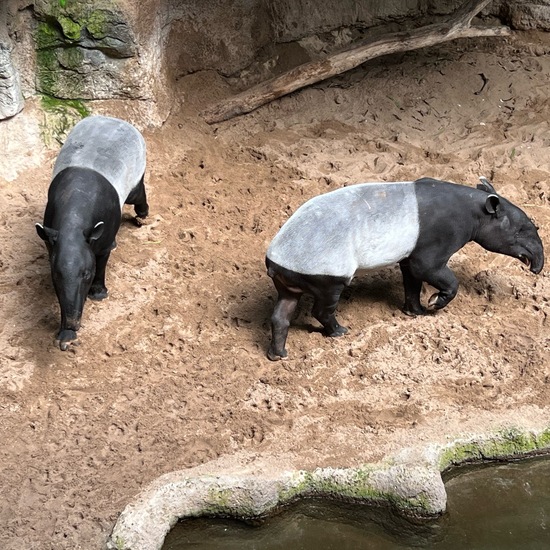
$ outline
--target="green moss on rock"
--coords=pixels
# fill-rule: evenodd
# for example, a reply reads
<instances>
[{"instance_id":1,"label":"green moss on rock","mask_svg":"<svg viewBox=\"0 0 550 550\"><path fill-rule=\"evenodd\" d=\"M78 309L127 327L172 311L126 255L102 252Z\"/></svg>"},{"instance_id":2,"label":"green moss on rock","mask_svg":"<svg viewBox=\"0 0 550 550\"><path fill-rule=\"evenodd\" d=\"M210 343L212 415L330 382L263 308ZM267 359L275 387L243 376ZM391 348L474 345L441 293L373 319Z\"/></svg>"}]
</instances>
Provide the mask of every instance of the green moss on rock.
<instances>
[{"instance_id":1,"label":"green moss on rock","mask_svg":"<svg viewBox=\"0 0 550 550\"><path fill-rule=\"evenodd\" d=\"M206 508L209 513L217 515L227 513L229 506L229 502L231 495L231 490L213 487L208 491L208 499L206 504Z\"/></svg>"},{"instance_id":2,"label":"green moss on rock","mask_svg":"<svg viewBox=\"0 0 550 550\"><path fill-rule=\"evenodd\" d=\"M75 42L87 38L82 34L85 28L90 36L98 42L99 49L103 39L110 35L117 36L121 31L124 36L118 36L121 41L125 38L132 42L131 38L125 31L124 26L125 22L116 2L112 0L82 1L76 1L66 2L62 4L56 0L41 0L36 7L39 19L54 28L58 27L66 41Z\"/></svg>"},{"instance_id":3,"label":"green moss on rock","mask_svg":"<svg viewBox=\"0 0 550 550\"><path fill-rule=\"evenodd\" d=\"M43 95L41 99L41 103L44 113L42 124L40 125L42 138L45 144L49 147L62 144L65 140L66 136L78 121L90 115L90 111L82 101L78 100L63 100L50 96Z\"/></svg>"},{"instance_id":4,"label":"green moss on rock","mask_svg":"<svg viewBox=\"0 0 550 550\"><path fill-rule=\"evenodd\" d=\"M42 96L41 100L42 106L45 110L53 111L59 109L73 109L79 114L82 119L90 115L91 113L84 102L80 100L63 99L63 100L54 97L48 96Z\"/></svg>"},{"instance_id":5,"label":"green moss on rock","mask_svg":"<svg viewBox=\"0 0 550 550\"><path fill-rule=\"evenodd\" d=\"M86 22L86 27L90 34L92 36L97 39L102 39L107 35L108 23L107 15L104 11L100 10L94 10L88 15Z\"/></svg>"},{"instance_id":6,"label":"green moss on rock","mask_svg":"<svg viewBox=\"0 0 550 550\"><path fill-rule=\"evenodd\" d=\"M55 90L57 80L56 75L56 71L58 64L54 50L46 49L37 51L37 69L36 74L38 89L46 93L53 94Z\"/></svg>"},{"instance_id":7,"label":"green moss on rock","mask_svg":"<svg viewBox=\"0 0 550 550\"><path fill-rule=\"evenodd\" d=\"M74 20L70 17L63 15L59 15L57 20L61 26L64 36L71 40L76 40L80 39L82 30L82 25L78 22Z\"/></svg>"},{"instance_id":8,"label":"green moss on rock","mask_svg":"<svg viewBox=\"0 0 550 550\"><path fill-rule=\"evenodd\" d=\"M539 434L535 436L535 441L538 449L550 449L550 427Z\"/></svg>"},{"instance_id":9,"label":"green moss on rock","mask_svg":"<svg viewBox=\"0 0 550 550\"><path fill-rule=\"evenodd\" d=\"M121 93L116 86L122 87L113 71L114 67L123 74L124 64L109 64L109 59L124 59L133 57L136 53L137 46L131 27L114 0L78 1L67 2L63 5L56 0L35 0L35 10L38 21L34 34L36 47L37 77L36 88L42 93L53 96L69 98L102 98L116 90Z\"/></svg>"},{"instance_id":10,"label":"green moss on rock","mask_svg":"<svg viewBox=\"0 0 550 550\"><path fill-rule=\"evenodd\" d=\"M36 45L39 52L59 45L63 43L63 37L59 28L58 28L50 22L46 21L42 21L38 23L34 36Z\"/></svg>"}]
</instances>

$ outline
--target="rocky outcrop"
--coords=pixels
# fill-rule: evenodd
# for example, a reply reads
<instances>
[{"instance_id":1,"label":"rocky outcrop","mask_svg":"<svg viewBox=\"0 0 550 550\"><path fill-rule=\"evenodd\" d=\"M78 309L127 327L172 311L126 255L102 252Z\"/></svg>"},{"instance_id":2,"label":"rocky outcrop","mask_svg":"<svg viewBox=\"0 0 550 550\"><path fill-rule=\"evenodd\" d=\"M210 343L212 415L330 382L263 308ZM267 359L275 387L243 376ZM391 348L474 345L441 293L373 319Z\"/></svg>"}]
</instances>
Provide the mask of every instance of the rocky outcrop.
<instances>
[{"instance_id":1,"label":"rocky outcrop","mask_svg":"<svg viewBox=\"0 0 550 550\"><path fill-rule=\"evenodd\" d=\"M0 120L11 117L18 113L23 108L24 102L20 86L17 72L12 63L10 52L11 50L10 45L0 40Z\"/></svg>"},{"instance_id":2,"label":"rocky outcrop","mask_svg":"<svg viewBox=\"0 0 550 550\"><path fill-rule=\"evenodd\" d=\"M37 91L54 97L76 99L96 99L119 98L138 99L143 98L147 91L142 89L136 70L137 44L129 17L109 1L96 1L86 0L77 2L53 0L36 0L34 7L38 23L36 31L36 50L37 62L36 85Z\"/></svg>"},{"instance_id":3,"label":"rocky outcrop","mask_svg":"<svg viewBox=\"0 0 550 550\"><path fill-rule=\"evenodd\" d=\"M14 116L23 108L24 102L21 90L19 76L13 64L11 55L12 45L8 35L6 22L7 20L7 4L1 2L0 7L0 120Z\"/></svg>"},{"instance_id":4,"label":"rocky outcrop","mask_svg":"<svg viewBox=\"0 0 550 550\"><path fill-rule=\"evenodd\" d=\"M535 1L528 1L504 2L502 9L502 13L505 18L513 28L523 30L531 30L536 29L550 31L550 0L537 0Z\"/></svg>"},{"instance_id":5,"label":"rocky outcrop","mask_svg":"<svg viewBox=\"0 0 550 550\"><path fill-rule=\"evenodd\" d=\"M169 103L162 62L159 58L164 49L161 33L161 26L156 17L156 9L150 2L138 3L122 0L34 0L34 16L37 21L35 32L36 64L35 87L39 93L60 99L79 100L137 100L142 102L150 124L160 124L165 118L169 109Z\"/></svg>"},{"instance_id":6,"label":"rocky outcrop","mask_svg":"<svg viewBox=\"0 0 550 550\"><path fill-rule=\"evenodd\" d=\"M355 39L352 30L369 35L376 26L407 22L419 17L426 18L449 15L464 0L394 0L390 2L342 0L335 9L334 0L236 0L229 2L222 0L143 0L138 3L128 0L1 0L0 5L0 117L11 116L22 108L22 98L18 83L21 79L24 93L30 95L38 93L63 100L137 100L146 114L148 124L159 124L165 119L175 98L174 81L196 71L213 70L224 76L237 76L243 86L258 76L259 69L281 71L325 52L327 41L315 38L322 33L334 34L334 47L339 47ZM550 0L494 0L483 14L498 16L515 29L550 29ZM318 53L308 40L320 45ZM296 48L289 54L291 45Z\"/></svg>"}]
</instances>

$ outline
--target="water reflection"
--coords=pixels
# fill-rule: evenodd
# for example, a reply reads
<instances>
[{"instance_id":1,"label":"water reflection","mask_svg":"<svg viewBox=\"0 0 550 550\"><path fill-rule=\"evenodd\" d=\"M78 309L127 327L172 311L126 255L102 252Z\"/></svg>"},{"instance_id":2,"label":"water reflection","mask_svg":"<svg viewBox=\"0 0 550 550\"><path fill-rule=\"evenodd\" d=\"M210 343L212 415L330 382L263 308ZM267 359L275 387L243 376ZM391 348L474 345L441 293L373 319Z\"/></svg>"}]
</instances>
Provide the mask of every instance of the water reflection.
<instances>
[{"instance_id":1,"label":"water reflection","mask_svg":"<svg viewBox=\"0 0 550 550\"><path fill-rule=\"evenodd\" d=\"M396 550L416 548L439 550L515 550L519 549L534 550L550 548L550 460L531 460L520 462L457 470L447 477L448 511L443 517L431 522L411 522L384 509L375 509L365 506L314 500L297 503L278 515L255 526L232 520L193 519L180 522L167 537L163 550L238 550Z\"/></svg>"}]
</instances>

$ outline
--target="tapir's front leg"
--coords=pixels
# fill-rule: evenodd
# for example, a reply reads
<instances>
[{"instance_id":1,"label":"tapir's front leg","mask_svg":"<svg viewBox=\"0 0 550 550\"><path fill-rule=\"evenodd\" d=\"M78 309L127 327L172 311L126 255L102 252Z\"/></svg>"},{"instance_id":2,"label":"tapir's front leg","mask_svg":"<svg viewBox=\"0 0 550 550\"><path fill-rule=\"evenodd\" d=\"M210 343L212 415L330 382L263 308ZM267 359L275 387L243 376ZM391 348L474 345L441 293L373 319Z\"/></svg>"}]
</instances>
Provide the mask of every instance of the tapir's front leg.
<instances>
[{"instance_id":1,"label":"tapir's front leg","mask_svg":"<svg viewBox=\"0 0 550 550\"><path fill-rule=\"evenodd\" d=\"M340 297L345 286L342 282L341 284L333 284L325 288L320 288L314 295L315 299L312 311L313 316L322 324L326 335L332 337L342 336L348 332L347 328L339 324L335 317L335 313Z\"/></svg>"},{"instance_id":2,"label":"tapir's front leg","mask_svg":"<svg viewBox=\"0 0 550 550\"><path fill-rule=\"evenodd\" d=\"M111 251L109 249L105 254L97 255L96 258L96 269L94 278L88 294L88 297L93 300L98 301L105 299L108 295L108 291L105 285L105 277L106 267Z\"/></svg>"},{"instance_id":3,"label":"tapir's front leg","mask_svg":"<svg viewBox=\"0 0 550 550\"><path fill-rule=\"evenodd\" d=\"M445 264L439 267L432 267L422 272L418 272L411 261L411 271L413 275L423 280L440 291L432 295L428 302L428 309L442 309L456 296L459 284L457 279L453 272Z\"/></svg>"}]
</instances>

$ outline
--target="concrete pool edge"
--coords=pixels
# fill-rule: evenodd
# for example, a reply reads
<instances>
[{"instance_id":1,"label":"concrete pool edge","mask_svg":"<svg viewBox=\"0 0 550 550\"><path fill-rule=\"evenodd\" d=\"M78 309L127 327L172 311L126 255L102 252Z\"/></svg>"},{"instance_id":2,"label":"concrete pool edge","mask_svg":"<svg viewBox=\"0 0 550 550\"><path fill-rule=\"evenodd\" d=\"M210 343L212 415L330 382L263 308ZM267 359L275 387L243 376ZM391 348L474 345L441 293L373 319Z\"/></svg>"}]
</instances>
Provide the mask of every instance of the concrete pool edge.
<instances>
[{"instance_id":1,"label":"concrete pool edge","mask_svg":"<svg viewBox=\"0 0 550 550\"><path fill-rule=\"evenodd\" d=\"M493 460L512 460L536 454L550 454L550 427L539 431L516 428L507 428L495 433L455 439L446 444L433 444L418 448L408 448L380 462L353 468L318 468L310 471L283 469L278 462L255 455L241 454L232 467L220 460L194 468L164 474L152 482L127 505L118 518L107 544L108 550L160 550L168 533L178 520L186 517L215 516L250 518L268 515L281 506L298 499L316 496L331 498L346 498L372 504L388 504L405 514L422 517L435 517L445 512L447 497L441 473L453 466Z\"/></svg>"}]
</instances>

